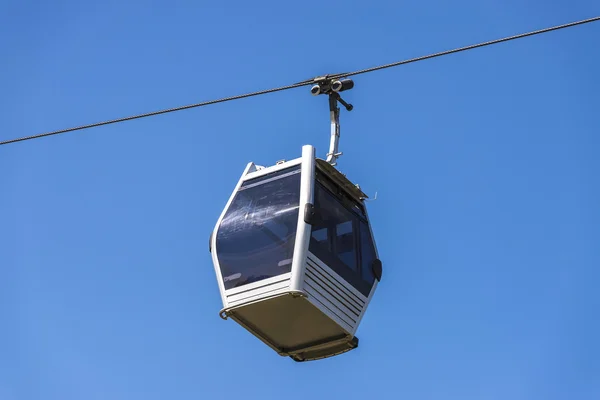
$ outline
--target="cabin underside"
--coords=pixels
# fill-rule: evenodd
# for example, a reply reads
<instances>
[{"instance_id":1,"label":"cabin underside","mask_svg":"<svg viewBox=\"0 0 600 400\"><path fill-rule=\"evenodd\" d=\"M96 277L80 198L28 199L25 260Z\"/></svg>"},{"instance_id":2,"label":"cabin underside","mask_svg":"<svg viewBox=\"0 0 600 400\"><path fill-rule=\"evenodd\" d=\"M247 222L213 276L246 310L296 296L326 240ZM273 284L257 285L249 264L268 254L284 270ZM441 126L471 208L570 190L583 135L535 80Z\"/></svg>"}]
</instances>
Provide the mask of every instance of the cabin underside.
<instances>
[{"instance_id":1,"label":"cabin underside","mask_svg":"<svg viewBox=\"0 0 600 400\"><path fill-rule=\"evenodd\" d=\"M288 356L297 361L305 361L326 358L352 350L358 346L358 338L354 337L321 311L305 297L296 293L288 293L231 309L226 314L283 356Z\"/></svg>"}]
</instances>

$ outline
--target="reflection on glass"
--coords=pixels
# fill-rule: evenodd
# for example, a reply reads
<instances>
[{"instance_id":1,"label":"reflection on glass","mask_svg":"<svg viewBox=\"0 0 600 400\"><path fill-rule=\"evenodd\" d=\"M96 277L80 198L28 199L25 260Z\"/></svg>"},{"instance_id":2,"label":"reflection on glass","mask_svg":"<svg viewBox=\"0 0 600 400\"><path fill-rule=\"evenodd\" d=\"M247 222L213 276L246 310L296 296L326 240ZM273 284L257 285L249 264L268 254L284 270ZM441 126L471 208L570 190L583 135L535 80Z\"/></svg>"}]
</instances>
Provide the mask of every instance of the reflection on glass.
<instances>
[{"instance_id":1,"label":"reflection on glass","mask_svg":"<svg viewBox=\"0 0 600 400\"><path fill-rule=\"evenodd\" d=\"M225 289L230 289L290 272L298 218L300 179L299 166L288 169L256 179L244 182L227 211L220 225L216 240L216 249Z\"/></svg>"}]
</instances>

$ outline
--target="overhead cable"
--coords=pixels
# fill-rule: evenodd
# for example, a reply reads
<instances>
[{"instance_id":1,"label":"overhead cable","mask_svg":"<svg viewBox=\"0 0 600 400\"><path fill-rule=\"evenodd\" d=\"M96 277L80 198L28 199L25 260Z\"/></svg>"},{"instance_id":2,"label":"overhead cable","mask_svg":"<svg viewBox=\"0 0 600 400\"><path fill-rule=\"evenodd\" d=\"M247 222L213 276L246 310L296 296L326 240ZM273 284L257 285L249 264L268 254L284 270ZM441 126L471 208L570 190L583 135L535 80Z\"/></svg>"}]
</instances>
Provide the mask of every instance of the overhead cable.
<instances>
[{"instance_id":1,"label":"overhead cable","mask_svg":"<svg viewBox=\"0 0 600 400\"><path fill-rule=\"evenodd\" d=\"M64 133L75 131L137 119L188 109L200 107L235 100L306 86L315 83L312 79L285 86L218 99L182 106L121 118L64 129L7 140L0 141L0 145L2 145L44 137ZM433 58L474 49L500 43L576 26L600 20L600 16L587 19L542 29L476 44L450 50L410 59L342 74L336 74L335 77L340 78L362 74Z\"/></svg>"},{"instance_id":2,"label":"overhead cable","mask_svg":"<svg viewBox=\"0 0 600 400\"><path fill-rule=\"evenodd\" d=\"M414 58L388 64L365 69L349 73L339 74L340 77L352 76L371 72L416 62L465 51L500 43L540 34L584 24L600 20L600 16L587 19L533 31L512 36L463 47Z\"/></svg>"}]
</instances>

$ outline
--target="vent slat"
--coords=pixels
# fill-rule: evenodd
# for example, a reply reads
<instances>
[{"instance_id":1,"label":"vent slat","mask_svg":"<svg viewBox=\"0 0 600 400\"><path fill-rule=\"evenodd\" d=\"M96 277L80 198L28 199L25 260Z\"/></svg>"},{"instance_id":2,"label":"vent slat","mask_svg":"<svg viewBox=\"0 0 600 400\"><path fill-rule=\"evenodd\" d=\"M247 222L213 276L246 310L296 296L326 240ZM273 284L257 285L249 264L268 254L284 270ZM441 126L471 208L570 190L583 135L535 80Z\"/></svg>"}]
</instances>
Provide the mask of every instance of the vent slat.
<instances>
[{"instance_id":1,"label":"vent slat","mask_svg":"<svg viewBox=\"0 0 600 400\"><path fill-rule=\"evenodd\" d=\"M328 312L332 318L338 321L342 321L345 329L350 328L349 333L354 330L364 308L366 301L358 292L351 289L345 281L313 255L309 253L307 260L303 287L308 296L322 307L324 311Z\"/></svg>"},{"instance_id":2,"label":"vent slat","mask_svg":"<svg viewBox=\"0 0 600 400\"><path fill-rule=\"evenodd\" d=\"M347 298L341 293L333 288L324 281L325 278L318 277L313 271L307 269L307 281L309 280L320 287L332 297L339 300L349 311L357 317L359 316L361 307L347 300Z\"/></svg>"},{"instance_id":3,"label":"vent slat","mask_svg":"<svg viewBox=\"0 0 600 400\"><path fill-rule=\"evenodd\" d=\"M240 293L227 296L227 301L229 305L234 305L242 303L249 301L252 301L271 294L276 291L286 289L290 286L290 280L288 279L283 281L272 283L272 284L259 287L252 290L245 291Z\"/></svg>"},{"instance_id":4,"label":"vent slat","mask_svg":"<svg viewBox=\"0 0 600 400\"><path fill-rule=\"evenodd\" d=\"M339 307L341 305L334 299L332 299L320 290L320 288L313 286L312 282L306 281L305 289L309 295L319 300L322 304L326 305L329 310L339 318L352 327L356 325L356 319L347 314L344 310Z\"/></svg>"},{"instance_id":5,"label":"vent slat","mask_svg":"<svg viewBox=\"0 0 600 400\"><path fill-rule=\"evenodd\" d=\"M337 287L337 289L343 293L347 294L349 298L356 302L358 306L362 308L364 305L366 300L362 295L358 296L347 287L343 282L342 278L336 278L331 272L327 271L319 265L319 262L309 257L307 257L308 266L310 267L309 269L319 273L323 276L327 278L328 281Z\"/></svg>"}]
</instances>

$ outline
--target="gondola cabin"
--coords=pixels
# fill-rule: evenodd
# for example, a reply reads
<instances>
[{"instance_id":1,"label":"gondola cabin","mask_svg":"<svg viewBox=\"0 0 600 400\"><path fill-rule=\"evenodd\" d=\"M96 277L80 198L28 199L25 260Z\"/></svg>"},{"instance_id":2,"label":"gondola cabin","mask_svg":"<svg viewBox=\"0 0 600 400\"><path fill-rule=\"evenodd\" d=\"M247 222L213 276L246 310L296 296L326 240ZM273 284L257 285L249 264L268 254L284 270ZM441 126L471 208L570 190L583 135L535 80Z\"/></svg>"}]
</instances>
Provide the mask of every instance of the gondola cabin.
<instances>
[{"instance_id":1,"label":"gondola cabin","mask_svg":"<svg viewBox=\"0 0 600 400\"><path fill-rule=\"evenodd\" d=\"M216 225L210 239L210 248L223 304L220 317L233 319L281 355L300 361L319 359L343 353L357 347L358 343L355 333L381 278L382 270L364 202L366 195L325 160L316 159L314 146L307 145L302 147L302 157L265 168L249 162Z\"/></svg>"}]
</instances>

